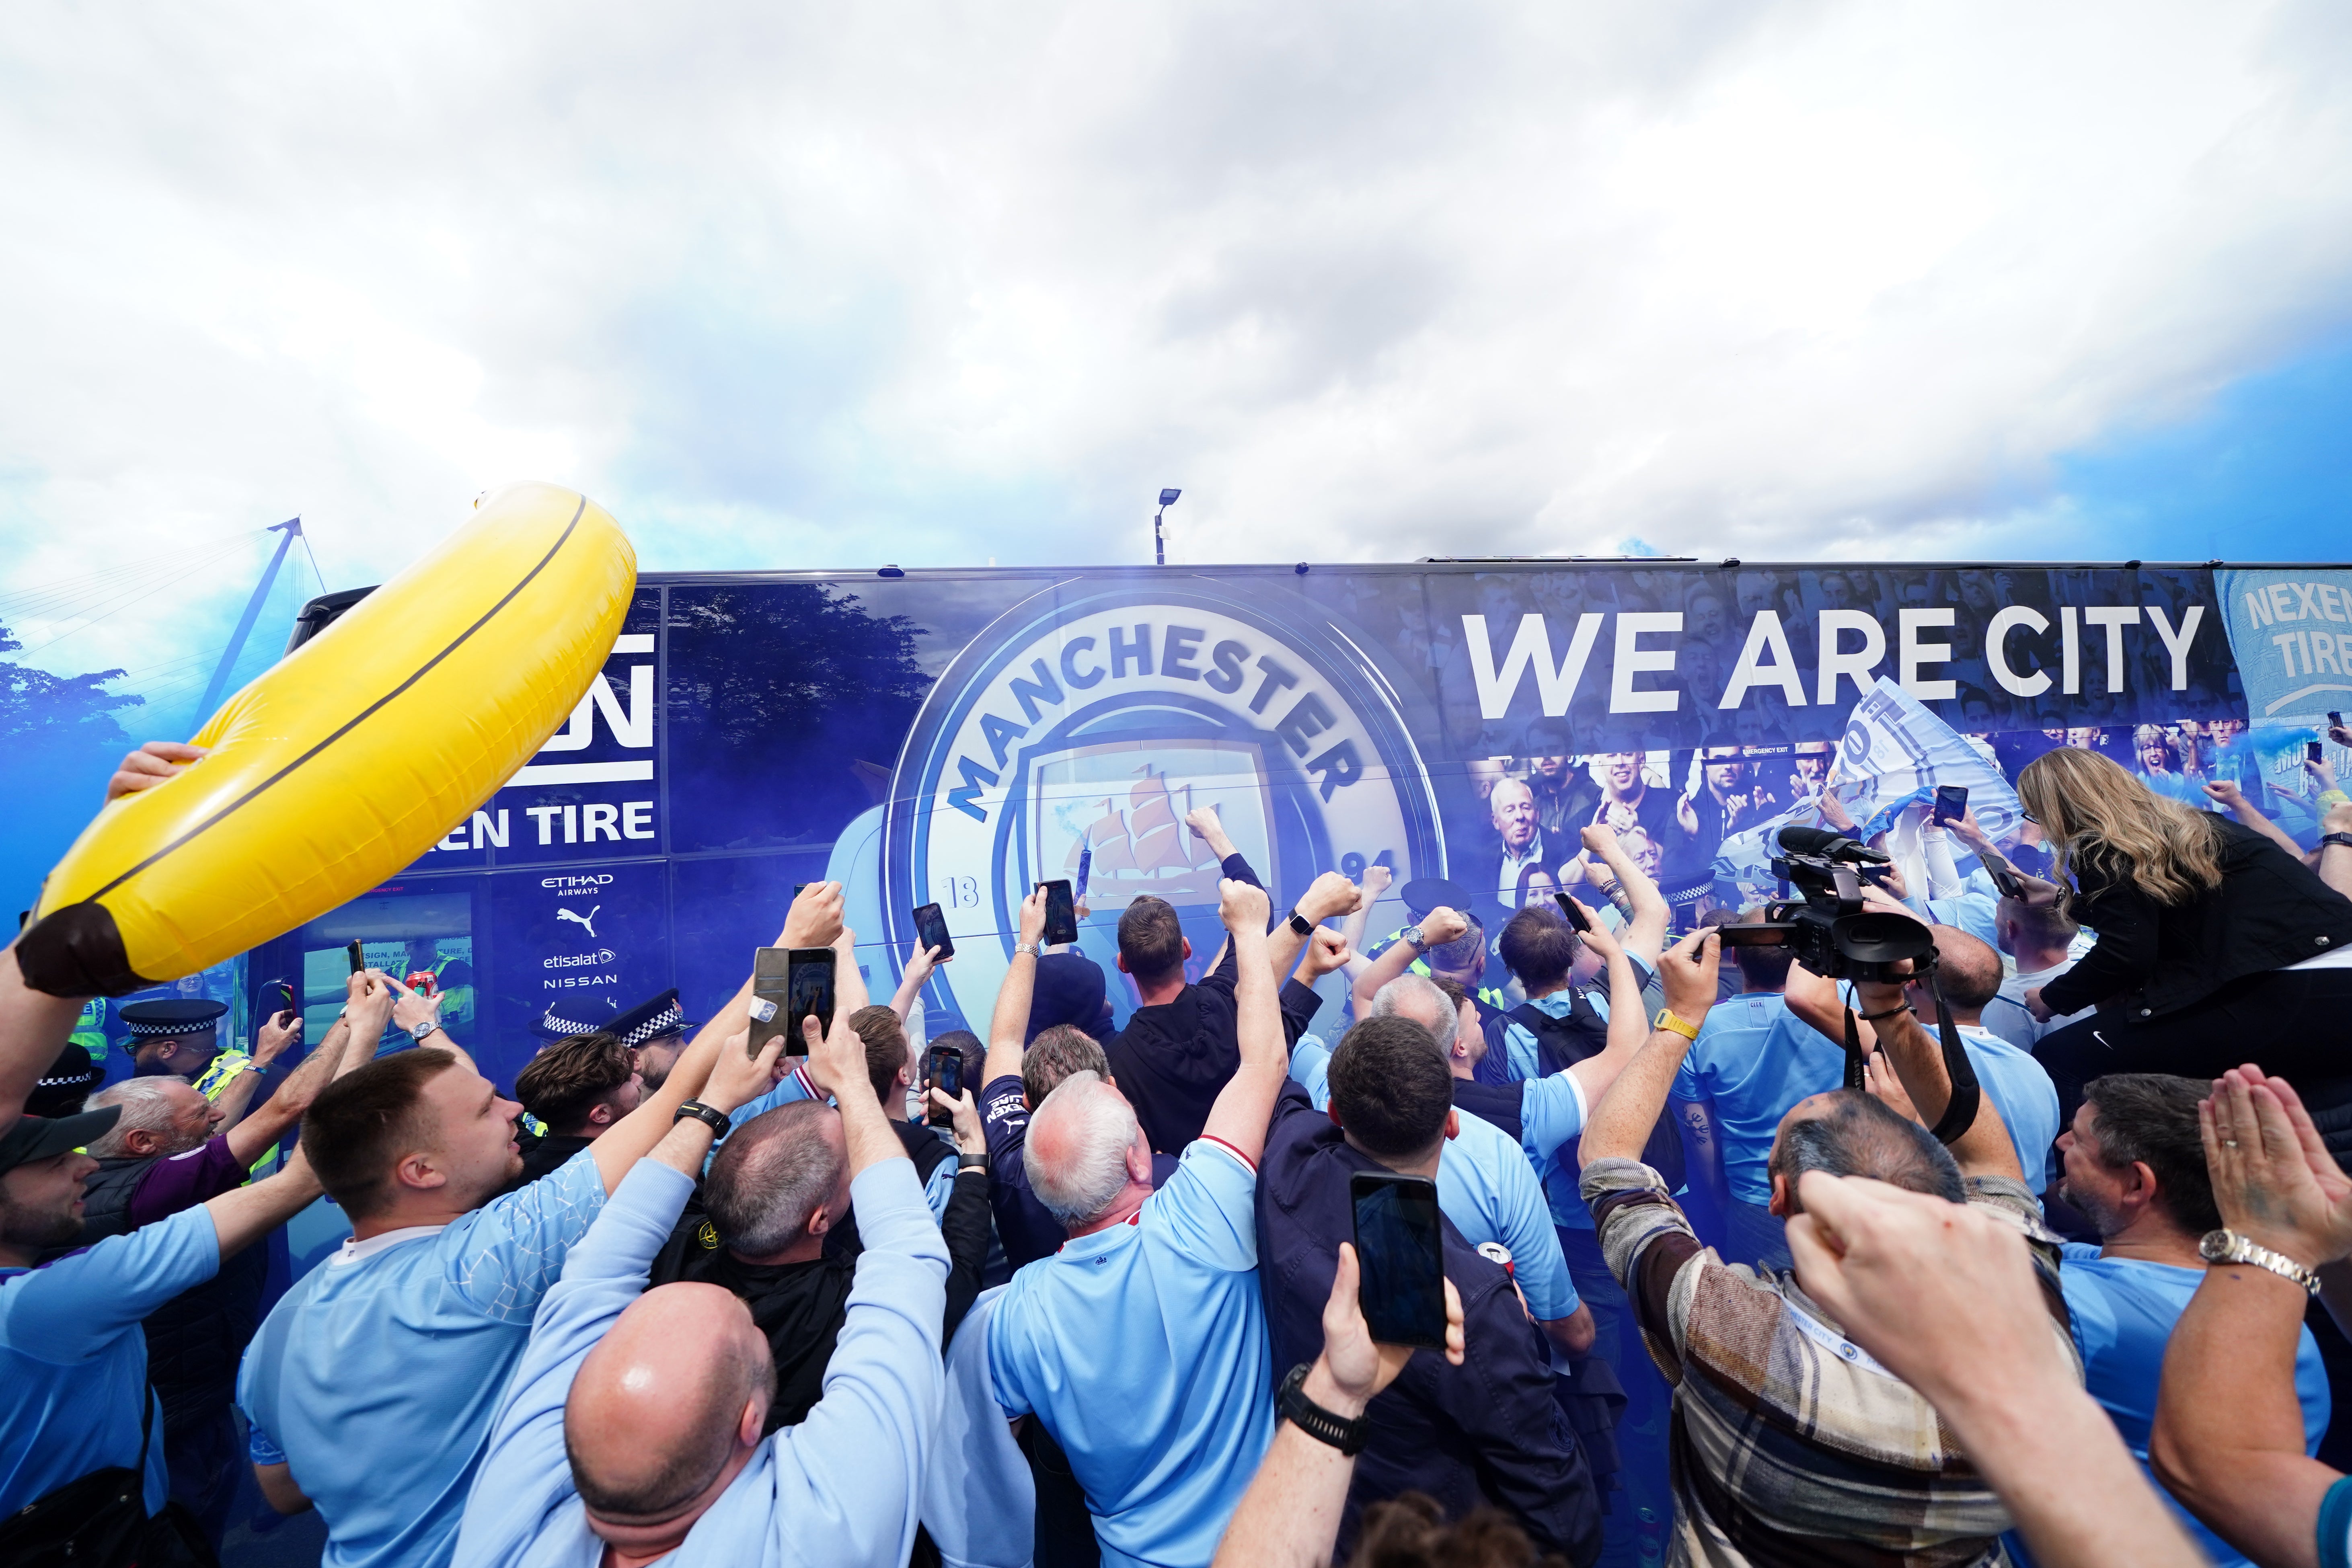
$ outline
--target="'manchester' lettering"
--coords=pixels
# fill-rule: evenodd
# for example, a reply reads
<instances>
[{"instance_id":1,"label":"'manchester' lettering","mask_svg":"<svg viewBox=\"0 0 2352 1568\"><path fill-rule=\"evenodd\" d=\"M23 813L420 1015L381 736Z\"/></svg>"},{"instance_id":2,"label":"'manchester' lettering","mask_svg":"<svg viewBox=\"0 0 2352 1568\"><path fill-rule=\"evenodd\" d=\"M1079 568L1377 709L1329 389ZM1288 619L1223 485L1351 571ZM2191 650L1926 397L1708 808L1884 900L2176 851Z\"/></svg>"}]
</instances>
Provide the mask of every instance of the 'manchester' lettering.
<instances>
[{"instance_id":1,"label":"'manchester' lettering","mask_svg":"<svg viewBox=\"0 0 2352 1568\"><path fill-rule=\"evenodd\" d=\"M1340 724L1340 716L1322 695L1311 689L1300 690L1302 675L1271 653L1257 654L1241 640L1223 639L1202 653L1209 633L1205 628L1170 624L1162 630L1156 651L1159 679L1199 681L1222 696L1238 694L1255 667L1259 678L1247 707L1252 715L1265 716L1282 694L1296 692L1269 727L1318 785L1323 801L1362 777L1363 758L1354 739L1344 737L1318 751L1315 739ZM1013 676L1003 697L1020 706L1019 718L990 709L981 712L977 724L990 753L985 766L970 756L957 755L951 765L958 782L947 789L947 805L980 822L989 821L982 792L999 786L1013 746L1041 722L1047 708L1064 706L1066 692L1088 692L1101 684L1154 674L1154 626L1108 627L1107 651L1091 633L1066 639L1055 662L1040 656L1031 662L1027 674Z\"/></svg>"}]
</instances>

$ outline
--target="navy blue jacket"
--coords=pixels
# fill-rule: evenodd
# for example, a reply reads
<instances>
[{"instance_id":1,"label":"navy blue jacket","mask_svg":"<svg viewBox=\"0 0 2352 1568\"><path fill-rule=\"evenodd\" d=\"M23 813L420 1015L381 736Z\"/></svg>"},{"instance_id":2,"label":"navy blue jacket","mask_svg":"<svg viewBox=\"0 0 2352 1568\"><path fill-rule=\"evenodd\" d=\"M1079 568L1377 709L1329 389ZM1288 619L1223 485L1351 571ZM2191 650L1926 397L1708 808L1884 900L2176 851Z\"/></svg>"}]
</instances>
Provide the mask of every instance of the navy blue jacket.
<instances>
[{"instance_id":1,"label":"navy blue jacket","mask_svg":"<svg viewBox=\"0 0 2352 1568\"><path fill-rule=\"evenodd\" d=\"M1428 1493L1455 1520L1483 1502L1511 1514L1542 1551L1561 1552L1578 1565L1593 1563L1601 1548L1601 1512L1591 1469L1556 1400L1546 1341L1529 1319L1504 1268L1482 1257L1444 1220L1444 1264L1465 1312L1465 1363L1454 1368L1439 1352L1421 1351L1368 1409L1372 1429L1350 1485L1337 1555L1349 1552L1363 1507L1410 1490ZM1332 1286L1338 1243L1353 1239L1349 1176L1386 1168L1347 1145L1341 1132L1293 1082L1277 1101L1258 1176L1256 1203L1260 1272L1278 1375L1321 1352L1321 1314Z\"/></svg>"}]
</instances>

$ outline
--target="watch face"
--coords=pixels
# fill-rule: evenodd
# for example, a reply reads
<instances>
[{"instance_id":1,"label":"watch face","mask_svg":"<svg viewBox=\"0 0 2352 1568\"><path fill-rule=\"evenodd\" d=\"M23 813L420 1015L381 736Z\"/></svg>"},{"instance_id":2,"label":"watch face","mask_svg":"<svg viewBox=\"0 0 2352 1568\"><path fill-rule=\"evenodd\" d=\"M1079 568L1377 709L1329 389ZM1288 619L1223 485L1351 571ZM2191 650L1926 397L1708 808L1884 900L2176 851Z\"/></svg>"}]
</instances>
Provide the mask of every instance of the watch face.
<instances>
[{"instance_id":1,"label":"watch face","mask_svg":"<svg viewBox=\"0 0 2352 1568\"><path fill-rule=\"evenodd\" d=\"M2221 1261L2230 1254L2231 1236L2225 1228L2208 1232L2200 1238L2199 1247L2200 1254L2209 1261Z\"/></svg>"}]
</instances>

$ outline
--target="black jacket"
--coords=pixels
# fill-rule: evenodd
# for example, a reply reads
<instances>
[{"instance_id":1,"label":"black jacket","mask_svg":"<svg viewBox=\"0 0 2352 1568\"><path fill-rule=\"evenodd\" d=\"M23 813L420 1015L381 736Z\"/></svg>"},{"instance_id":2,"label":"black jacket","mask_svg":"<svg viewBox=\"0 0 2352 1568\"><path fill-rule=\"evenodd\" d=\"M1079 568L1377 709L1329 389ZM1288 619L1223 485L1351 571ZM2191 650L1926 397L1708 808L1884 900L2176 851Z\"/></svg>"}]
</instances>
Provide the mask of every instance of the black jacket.
<instances>
[{"instance_id":1,"label":"black jacket","mask_svg":"<svg viewBox=\"0 0 2352 1568\"><path fill-rule=\"evenodd\" d=\"M829 1235L823 1256L799 1263L754 1265L727 1250L701 1207L698 1188L652 1267L649 1281L655 1286L686 1280L717 1284L743 1299L772 1347L776 1388L764 1429L768 1433L803 1421L819 1400L862 1250L851 1214ZM988 1177L982 1169L960 1172L941 1223L950 1260L941 1342L943 1348L976 1299L991 1239ZM892 1123L911 1155L917 1155L919 1182L940 1161L929 1145L937 1145L951 1160L955 1150L927 1129L906 1123Z\"/></svg>"},{"instance_id":2,"label":"black jacket","mask_svg":"<svg viewBox=\"0 0 2352 1568\"><path fill-rule=\"evenodd\" d=\"M2075 918L2099 934L2095 948L2042 990L2046 1006L2062 1015L2105 1002L2134 1018L2158 1018L2198 1003L2231 980L2330 953L2352 940L2352 901L2335 892L2305 864L2263 834L2231 821L2221 821L2222 880L2215 889L2179 905L2160 905L2126 877L2116 877L2097 862L2075 865Z\"/></svg>"},{"instance_id":3,"label":"black jacket","mask_svg":"<svg viewBox=\"0 0 2352 1568\"><path fill-rule=\"evenodd\" d=\"M1547 1343L1530 1320L1505 1270L1478 1253L1448 1221L1443 1221L1444 1271L1460 1294L1465 1316L1465 1364L1457 1369L1436 1353L1415 1354L1397 1380L1367 1407L1372 1428L1349 1487L1339 1538L1342 1557L1351 1544L1363 1506L1411 1490L1428 1493L1454 1519L1486 1502L1507 1511L1544 1551L1561 1552L1576 1563L1591 1563L1601 1546L1600 1509L1592 1470L1556 1397ZM1321 1312L1330 1292L1339 1242L1353 1239L1350 1173L1383 1168L1346 1144L1343 1134L1294 1083L1286 1083L1276 1106L1259 1173L1256 1198L1259 1268L1277 1376L1317 1355L1322 1345Z\"/></svg>"}]
</instances>

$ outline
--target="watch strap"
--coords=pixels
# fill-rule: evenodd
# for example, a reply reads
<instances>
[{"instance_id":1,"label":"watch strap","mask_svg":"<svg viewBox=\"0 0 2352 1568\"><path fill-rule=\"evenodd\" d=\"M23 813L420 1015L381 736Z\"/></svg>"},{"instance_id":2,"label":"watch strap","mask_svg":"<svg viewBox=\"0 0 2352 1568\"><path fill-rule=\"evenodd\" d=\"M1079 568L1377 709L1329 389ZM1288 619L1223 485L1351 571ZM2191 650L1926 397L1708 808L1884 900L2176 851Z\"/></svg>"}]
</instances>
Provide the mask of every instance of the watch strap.
<instances>
[{"instance_id":1,"label":"watch strap","mask_svg":"<svg viewBox=\"0 0 2352 1568\"><path fill-rule=\"evenodd\" d=\"M1287 915L1287 924L1296 934L1303 937L1310 936L1315 927L1314 923L1308 920L1294 906Z\"/></svg>"},{"instance_id":2,"label":"watch strap","mask_svg":"<svg viewBox=\"0 0 2352 1568\"><path fill-rule=\"evenodd\" d=\"M2320 846L2336 845L2352 848L2352 833L2343 832L2333 832L2322 836L2317 841Z\"/></svg>"},{"instance_id":3,"label":"watch strap","mask_svg":"<svg viewBox=\"0 0 2352 1568\"><path fill-rule=\"evenodd\" d=\"M2224 1228L2206 1233L2200 1240L2199 1252L2210 1264L2243 1264L2260 1268L2295 1282L2314 1297L2319 1294L2323 1284L2316 1271L2273 1249L2263 1246L2240 1233Z\"/></svg>"},{"instance_id":4,"label":"watch strap","mask_svg":"<svg viewBox=\"0 0 2352 1568\"><path fill-rule=\"evenodd\" d=\"M1399 934L1399 940L1412 946L1418 952L1426 952L1430 945L1425 939L1421 925L1416 923L1402 929Z\"/></svg>"},{"instance_id":5,"label":"watch strap","mask_svg":"<svg viewBox=\"0 0 2352 1568\"><path fill-rule=\"evenodd\" d=\"M421 1043L433 1034L441 1030L442 1026L437 1020L429 1020L421 1027L409 1031L413 1043Z\"/></svg>"},{"instance_id":6,"label":"watch strap","mask_svg":"<svg viewBox=\"0 0 2352 1568\"><path fill-rule=\"evenodd\" d=\"M1695 1041L1699 1032L1699 1026L1679 1017L1669 1009L1661 1008L1653 1021L1654 1028L1679 1034L1687 1040Z\"/></svg>"},{"instance_id":7,"label":"watch strap","mask_svg":"<svg viewBox=\"0 0 2352 1568\"><path fill-rule=\"evenodd\" d=\"M1371 1423L1366 1415L1349 1420L1314 1403L1304 1395L1303 1385L1309 1372L1309 1363L1297 1364L1280 1385L1277 1402L1280 1416L1308 1435L1349 1456L1359 1455L1368 1441Z\"/></svg>"},{"instance_id":8,"label":"watch strap","mask_svg":"<svg viewBox=\"0 0 2352 1568\"><path fill-rule=\"evenodd\" d=\"M1042 944L1034 944L1015 941L1014 955L1026 955L1034 957L1042 953Z\"/></svg>"},{"instance_id":9,"label":"watch strap","mask_svg":"<svg viewBox=\"0 0 2352 1568\"><path fill-rule=\"evenodd\" d=\"M731 1119L728 1114L698 1101L689 1100L680 1103L674 1113L673 1122L691 1117L703 1122L712 1129L714 1137L725 1137L731 1127Z\"/></svg>"}]
</instances>

